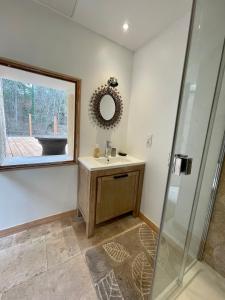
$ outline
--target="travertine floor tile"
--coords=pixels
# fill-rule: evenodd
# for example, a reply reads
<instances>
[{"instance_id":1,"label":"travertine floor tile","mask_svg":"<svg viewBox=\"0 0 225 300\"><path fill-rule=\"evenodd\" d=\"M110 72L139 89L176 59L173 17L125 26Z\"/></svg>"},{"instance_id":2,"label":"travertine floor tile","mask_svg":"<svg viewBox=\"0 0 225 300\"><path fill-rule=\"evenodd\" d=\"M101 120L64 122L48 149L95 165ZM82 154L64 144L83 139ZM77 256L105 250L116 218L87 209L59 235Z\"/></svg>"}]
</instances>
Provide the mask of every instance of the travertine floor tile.
<instances>
[{"instance_id":1,"label":"travertine floor tile","mask_svg":"<svg viewBox=\"0 0 225 300\"><path fill-rule=\"evenodd\" d=\"M47 300L49 299L48 290L47 277L47 273L45 272L38 275L36 276L31 279L10 289L3 294L1 300Z\"/></svg>"},{"instance_id":2,"label":"travertine floor tile","mask_svg":"<svg viewBox=\"0 0 225 300\"><path fill-rule=\"evenodd\" d=\"M40 273L46 271L47 267L46 252L45 242L43 238L41 238L33 242L28 242L25 244L12 247L5 250L0 250L0 268L1 272L0 281L0 292L8 289L22 282L23 282Z\"/></svg>"},{"instance_id":3,"label":"travertine floor tile","mask_svg":"<svg viewBox=\"0 0 225 300\"><path fill-rule=\"evenodd\" d=\"M21 244L26 242L32 240L45 236L49 236L48 235L61 230L70 226L71 226L71 218L65 218L65 219L49 223L34 227L16 234L14 235L13 244Z\"/></svg>"},{"instance_id":4,"label":"travertine floor tile","mask_svg":"<svg viewBox=\"0 0 225 300\"><path fill-rule=\"evenodd\" d=\"M25 283L11 289L3 295L2 300L64 300L62 299L71 300L93 300L97 299L94 288L92 285L90 276L86 265L83 256L79 254L65 263L61 264L42 274L33 278Z\"/></svg>"},{"instance_id":5,"label":"travertine floor tile","mask_svg":"<svg viewBox=\"0 0 225 300\"><path fill-rule=\"evenodd\" d=\"M53 232L53 233L46 236L46 242L47 262L48 268L50 268L58 264L65 262L72 257L80 253L80 249L76 236L72 227L68 227L64 229L59 231Z\"/></svg>"},{"instance_id":6,"label":"travertine floor tile","mask_svg":"<svg viewBox=\"0 0 225 300\"><path fill-rule=\"evenodd\" d=\"M13 242L13 235L9 236L0 238L0 250L6 249L12 246Z\"/></svg>"},{"instance_id":7,"label":"travertine floor tile","mask_svg":"<svg viewBox=\"0 0 225 300\"><path fill-rule=\"evenodd\" d=\"M139 218L134 218L130 216L125 217L102 225L97 227L93 238L89 239L86 238L85 225L84 221L78 222L72 221L72 218L66 218L61 221L57 221L32 228L5 238L0 239L0 300L93 300L97 299L96 293L91 281L89 272L84 257L81 252L92 246L123 232L142 222Z\"/></svg>"},{"instance_id":8,"label":"travertine floor tile","mask_svg":"<svg viewBox=\"0 0 225 300\"><path fill-rule=\"evenodd\" d=\"M50 291L51 299L55 299L55 296L61 296L61 300L63 296L67 299L85 299L86 295L88 297L93 296L89 299L96 299L96 296L94 288L92 285L91 278L83 256L80 254L63 264L58 266L52 270L48 272L48 279Z\"/></svg>"}]
</instances>

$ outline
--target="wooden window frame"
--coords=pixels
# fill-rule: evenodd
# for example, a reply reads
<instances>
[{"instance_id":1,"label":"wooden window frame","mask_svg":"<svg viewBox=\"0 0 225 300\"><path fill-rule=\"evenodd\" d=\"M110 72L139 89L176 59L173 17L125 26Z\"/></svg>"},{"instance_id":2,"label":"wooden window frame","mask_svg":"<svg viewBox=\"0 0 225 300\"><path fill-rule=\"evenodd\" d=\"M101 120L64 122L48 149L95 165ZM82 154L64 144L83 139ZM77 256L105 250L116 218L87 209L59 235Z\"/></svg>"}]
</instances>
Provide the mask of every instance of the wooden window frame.
<instances>
[{"instance_id":1,"label":"wooden window frame","mask_svg":"<svg viewBox=\"0 0 225 300\"><path fill-rule=\"evenodd\" d=\"M14 165L4 166L0 166L0 172L3 171L21 169L27 169L45 167L56 166L60 166L73 165L78 164L78 160L80 145L80 113L81 91L81 79L72 76L59 73L42 68L31 65L6 58L0 57L0 65L1 65L33 73L41 75L74 83L75 85L75 115L74 120L74 149L73 156L72 160L56 162L45 162Z\"/></svg>"}]
</instances>

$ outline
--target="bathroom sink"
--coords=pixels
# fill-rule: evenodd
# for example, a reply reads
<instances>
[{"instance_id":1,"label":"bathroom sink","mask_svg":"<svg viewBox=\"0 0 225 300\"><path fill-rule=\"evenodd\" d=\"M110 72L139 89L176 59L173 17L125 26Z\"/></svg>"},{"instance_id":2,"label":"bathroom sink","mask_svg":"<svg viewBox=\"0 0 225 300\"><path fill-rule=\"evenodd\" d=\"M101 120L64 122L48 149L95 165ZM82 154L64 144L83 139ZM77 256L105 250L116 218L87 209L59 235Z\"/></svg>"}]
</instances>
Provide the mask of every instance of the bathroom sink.
<instances>
[{"instance_id":1,"label":"bathroom sink","mask_svg":"<svg viewBox=\"0 0 225 300\"><path fill-rule=\"evenodd\" d=\"M91 171L94 170L108 169L110 168L123 167L135 165L140 164L144 164L144 160L140 160L131 156L120 156L112 157L110 156L108 162L106 157L95 158L91 157L79 157L79 162L83 164L85 167Z\"/></svg>"},{"instance_id":2,"label":"bathroom sink","mask_svg":"<svg viewBox=\"0 0 225 300\"><path fill-rule=\"evenodd\" d=\"M108 159L105 157L96 158L95 160L99 163L103 165L111 165L119 163L128 163L132 161L128 159L130 158L119 156L115 156L117 157L109 157Z\"/></svg>"}]
</instances>

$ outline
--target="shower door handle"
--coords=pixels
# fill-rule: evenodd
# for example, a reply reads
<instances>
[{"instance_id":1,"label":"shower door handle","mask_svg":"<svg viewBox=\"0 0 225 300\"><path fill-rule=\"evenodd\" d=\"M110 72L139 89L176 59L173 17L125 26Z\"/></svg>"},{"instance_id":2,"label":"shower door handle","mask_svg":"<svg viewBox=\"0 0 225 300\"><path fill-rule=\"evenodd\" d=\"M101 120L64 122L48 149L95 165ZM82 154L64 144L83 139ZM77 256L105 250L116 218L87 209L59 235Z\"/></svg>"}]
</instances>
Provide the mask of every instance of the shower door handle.
<instances>
[{"instance_id":1,"label":"shower door handle","mask_svg":"<svg viewBox=\"0 0 225 300\"><path fill-rule=\"evenodd\" d=\"M173 173L178 176L183 175L190 175L191 173L192 167L192 163L193 159L188 157L188 155L176 154L175 153L174 157L172 173Z\"/></svg>"}]
</instances>

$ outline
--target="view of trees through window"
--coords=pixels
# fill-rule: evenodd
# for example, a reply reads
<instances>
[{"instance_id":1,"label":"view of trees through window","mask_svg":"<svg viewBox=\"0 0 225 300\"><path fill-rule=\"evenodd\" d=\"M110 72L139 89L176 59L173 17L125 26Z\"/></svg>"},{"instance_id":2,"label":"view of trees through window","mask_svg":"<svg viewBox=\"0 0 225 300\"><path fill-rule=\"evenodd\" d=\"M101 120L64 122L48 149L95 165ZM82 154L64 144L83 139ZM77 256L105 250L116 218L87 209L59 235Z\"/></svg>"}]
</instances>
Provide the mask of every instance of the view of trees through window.
<instances>
[{"instance_id":1,"label":"view of trees through window","mask_svg":"<svg viewBox=\"0 0 225 300\"><path fill-rule=\"evenodd\" d=\"M54 122L57 122L57 134L63 136L67 136L67 99L65 91L41 86L34 85L29 83L24 83L7 79L2 79L2 83L4 103L4 107L6 126L6 130L7 136L30 136L30 128L29 119L32 124L32 135L55 135L54 129L55 130Z\"/></svg>"}]
</instances>

